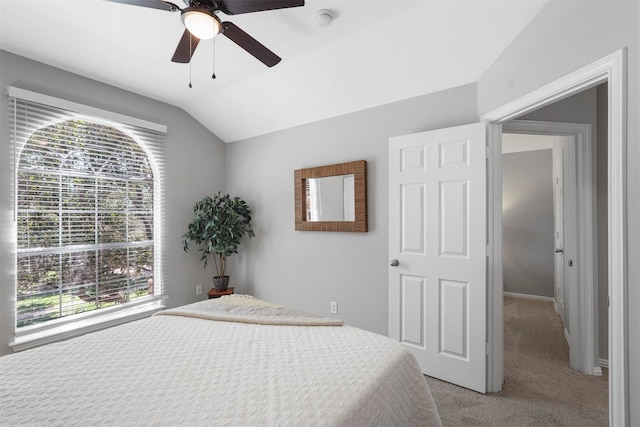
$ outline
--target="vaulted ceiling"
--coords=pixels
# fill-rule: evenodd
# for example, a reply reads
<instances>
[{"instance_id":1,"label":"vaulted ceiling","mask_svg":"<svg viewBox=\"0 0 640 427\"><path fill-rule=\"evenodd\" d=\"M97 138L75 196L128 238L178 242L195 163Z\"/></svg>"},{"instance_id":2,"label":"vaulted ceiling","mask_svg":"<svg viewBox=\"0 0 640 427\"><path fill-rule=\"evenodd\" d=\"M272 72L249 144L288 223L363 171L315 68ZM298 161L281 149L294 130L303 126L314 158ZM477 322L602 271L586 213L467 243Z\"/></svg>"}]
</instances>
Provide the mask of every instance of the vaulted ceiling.
<instances>
[{"instance_id":1,"label":"vaulted ceiling","mask_svg":"<svg viewBox=\"0 0 640 427\"><path fill-rule=\"evenodd\" d=\"M184 30L180 14L100 0L0 0L0 48L7 51L180 107L186 111L224 141L231 142L428 93L476 81L549 0L307 0L304 7L220 17L236 24L282 58L281 62L270 69L226 38L220 36L213 40L201 40L190 65L173 63L170 59ZM335 17L330 25L322 27L314 19L316 11L330 9ZM211 78L215 62L216 80ZM182 8L182 0L174 0Z\"/></svg>"}]
</instances>

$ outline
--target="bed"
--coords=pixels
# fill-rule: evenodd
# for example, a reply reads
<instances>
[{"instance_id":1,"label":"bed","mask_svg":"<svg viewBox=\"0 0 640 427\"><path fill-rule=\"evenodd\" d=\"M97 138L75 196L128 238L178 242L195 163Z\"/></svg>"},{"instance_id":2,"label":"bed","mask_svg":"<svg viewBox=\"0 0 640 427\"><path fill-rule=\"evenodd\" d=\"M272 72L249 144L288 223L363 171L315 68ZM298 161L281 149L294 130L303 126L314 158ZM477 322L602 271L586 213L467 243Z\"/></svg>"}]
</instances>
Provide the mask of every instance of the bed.
<instances>
[{"instance_id":1,"label":"bed","mask_svg":"<svg viewBox=\"0 0 640 427\"><path fill-rule=\"evenodd\" d=\"M52 425L175 426L423 426L442 425L427 384L413 355L405 348L389 338L342 324L340 320L315 316L246 296L236 295L192 304L158 313L152 317L73 339L1 357L0 362L0 425Z\"/></svg>"}]
</instances>

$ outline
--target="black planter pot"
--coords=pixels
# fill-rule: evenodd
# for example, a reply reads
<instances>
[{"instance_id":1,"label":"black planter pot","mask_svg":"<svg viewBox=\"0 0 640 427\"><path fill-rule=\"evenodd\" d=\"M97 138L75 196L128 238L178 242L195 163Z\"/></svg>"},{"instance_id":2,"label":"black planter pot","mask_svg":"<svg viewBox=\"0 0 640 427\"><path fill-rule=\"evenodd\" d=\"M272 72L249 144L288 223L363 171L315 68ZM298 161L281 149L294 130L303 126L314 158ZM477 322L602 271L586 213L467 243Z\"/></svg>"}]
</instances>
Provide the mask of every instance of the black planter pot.
<instances>
[{"instance_id":1,"label":"black planter pot","mask_svg":"<svg viewBox=\"0 0 640 427\"><path fill-rule=\"evenodd\" d=\"M229 282L229 276L224 276L222 277L218 276L214 276L213 279L214 286L216 290L221 292L227 290Z\"/></svg>"}]
</instances>

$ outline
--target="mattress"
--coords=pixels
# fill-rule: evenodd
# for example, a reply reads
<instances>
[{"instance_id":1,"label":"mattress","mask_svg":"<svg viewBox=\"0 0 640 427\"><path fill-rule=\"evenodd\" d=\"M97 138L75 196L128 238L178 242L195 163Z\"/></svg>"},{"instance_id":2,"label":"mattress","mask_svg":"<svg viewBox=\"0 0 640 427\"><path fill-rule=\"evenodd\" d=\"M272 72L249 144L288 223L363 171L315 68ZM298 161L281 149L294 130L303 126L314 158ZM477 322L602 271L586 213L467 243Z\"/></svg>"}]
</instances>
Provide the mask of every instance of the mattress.
<instances>
[{"instance_id":1,"label":"mattress","mask_svg":"<svg viewBox=\"0 0 640 427\"><path fill-rule=\"evenodd\" d=\"M4 425L26 425L199 426L436 426L441 424L435 404L415 358L409 351L391 339L353 327L336 324L334 319L324 319L253 300L226 297L196 303L155 316L70 340L0 357L0 423Z\"/></svg>"}]
</instances>

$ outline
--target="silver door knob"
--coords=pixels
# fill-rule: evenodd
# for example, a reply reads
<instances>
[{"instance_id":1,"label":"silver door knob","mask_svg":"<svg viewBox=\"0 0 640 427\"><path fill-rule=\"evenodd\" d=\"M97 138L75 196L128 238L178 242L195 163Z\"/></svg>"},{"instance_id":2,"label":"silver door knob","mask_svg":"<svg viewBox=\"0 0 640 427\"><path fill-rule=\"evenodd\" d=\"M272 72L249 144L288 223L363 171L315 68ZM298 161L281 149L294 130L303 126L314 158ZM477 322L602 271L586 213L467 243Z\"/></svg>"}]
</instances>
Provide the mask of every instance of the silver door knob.
<instances>
[{"instance_id":1,"label":"silver door knob","mask_svg":"<svg viewBox=\"0 0 640 427\"><path fill-rule=\"evenodd\" d=\"M390 266L395 267L399 265L399 261L396 259L392 259L390 262Z\"/></svg>"}]
</instances>

